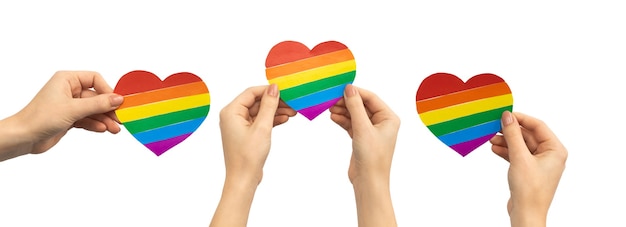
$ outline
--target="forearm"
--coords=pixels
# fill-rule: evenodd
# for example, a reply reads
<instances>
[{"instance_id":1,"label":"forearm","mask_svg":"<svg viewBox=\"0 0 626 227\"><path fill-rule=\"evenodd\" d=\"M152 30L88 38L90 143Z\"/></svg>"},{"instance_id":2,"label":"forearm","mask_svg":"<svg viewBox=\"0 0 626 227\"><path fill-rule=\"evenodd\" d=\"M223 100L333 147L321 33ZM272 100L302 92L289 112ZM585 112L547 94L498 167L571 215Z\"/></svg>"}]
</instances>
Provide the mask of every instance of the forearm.
<instances>
[{"instance_id":1,"label":"forearm","mask_svg":"<svg viewBox=\"0 0 626 227\"><path fill-rule=\"evenodd\" d=\"M236 177L228 177L227 175L224 186L221 199L210 224L211 227L222 227L220 226L233 227L246 226L247 224L250 209L258 183L254 183L254 181L244 179Z\"/></svg>"},{"instance_id":2,"label":"forearm","mask_svg":"<svg viewBox=\"0 0 626 227\"><path fill-rule=\"evenodd\" d=\"M29 153L33 145L30 141L24 125L19 125L17 117L13 116L5 119L0 120L0 161L7 160L13 158Z\"/></svg>"},{"instance_id":3,"label":"forearm","mask_svg":"<svg viewBox=\"0 0 626 227\"><path fill-rule=\"evenodd\" d=\"M395 215L391 199L388 179L378 179L361 177L357 181L353 182L353 188L354 188L358 217L358 227L366 227L370 226L375 227L380 227L397 226Z\"/></svg>"}]
</instances>

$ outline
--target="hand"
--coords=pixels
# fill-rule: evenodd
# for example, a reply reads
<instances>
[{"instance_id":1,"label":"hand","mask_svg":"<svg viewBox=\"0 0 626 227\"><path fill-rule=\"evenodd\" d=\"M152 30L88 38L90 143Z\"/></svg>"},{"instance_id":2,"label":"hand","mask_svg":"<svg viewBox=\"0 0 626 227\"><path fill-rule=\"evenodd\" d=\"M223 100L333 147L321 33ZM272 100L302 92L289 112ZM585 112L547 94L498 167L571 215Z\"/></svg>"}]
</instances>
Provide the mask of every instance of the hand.
<instances>
[{"instance_id":1,"label":"hand","mask_svg":"<svg viewBox=\"0 0 626 227\"><path fill-rule=\"evenodd\" d=\"M269 86L250 87L246 90L220 111L220 125L226 170L226 177L221 200L215 212L211 226L246 226L251 204L256 188L261 181L263 174L263 167L270 150L272 128L288 121L289 117L295 116L297 112L279 100L279 94L277 85L273 84Z\"/></svg>"},{"instance_id":2,"label":"hand","mask_svg":"<svg viewBox=\"0 0 626 227\"><path fill-rule=\"evenodd\" d=\"M295 116L296 112L285 104L279 101L279 93L275 85L248 88L220 112L220 124L226 169L227 174L243 177L253 180L258 184L261 180L262 176L262 169L270 149L272 128L288 121L289 117Z\"/></svg>"},{"instance_id":3,"label":"hand","mask_svg":"<svg viewBox=\"0 0 626 227\"><path fill-rule=\"evenodd\" d=\"M502 116L502 135L497 135L490 140L493 152L510 162L508 178L511 196L508 202L508 211L511 218L512 226L545 226L548 211L564 169L568 153L566 149L544 122L524 114L505 111Z\"/></svg>"},{"instance_id":4,"label":"hand","mask_svg":"<svg viewBox=\"0 0 626 227\"><path fill-rule=\"evenodd\" d=\"M54 74L51 78L26 107L16 114L4 120L2 130L14 130L5 134L18 135L22 138L11 138L16 140L11 143L0 144L0 151L5 153L3 160L28 153L38 154L46 151L55 145L72 127L81 128L91 131L98 132L108 131L112 133L120 132L120 128L113 112L123 101L123 97L113 93L112 89L97 72L77 71L61 71Z\"/></svg>"},{"instance_id":5,"label":"hand","mask_svg":"<svg viewBox=\"0 0 626 227\"><path fill-rule=\"evenodd\" d=\"M385 179L389 178L391 164L400 123L399 119L388 106L373 93L364 89L358 88L352 85L347 85L345 92L345 97L334 106L330 108L331 116L332 120L347 131L352 140L353 151L348 172L349 179L353 184L361 177L373 177Z\"/></svg>"},{"instance_id":6,"label":"hand","mask_svg":"<svg viewBox=\"0 0 626 227\"><path fill-rule=\"evenodd\" d=\"M390 170L398 132L400 124L400 120L390 108L372 92L347 84L344 94L344 98L330 109L332 120L347 131L352 140L353 149L348 172L348 176L354 188L356 197L359 226L397 226L389 192Z\"/></svg>"}]
</instances>

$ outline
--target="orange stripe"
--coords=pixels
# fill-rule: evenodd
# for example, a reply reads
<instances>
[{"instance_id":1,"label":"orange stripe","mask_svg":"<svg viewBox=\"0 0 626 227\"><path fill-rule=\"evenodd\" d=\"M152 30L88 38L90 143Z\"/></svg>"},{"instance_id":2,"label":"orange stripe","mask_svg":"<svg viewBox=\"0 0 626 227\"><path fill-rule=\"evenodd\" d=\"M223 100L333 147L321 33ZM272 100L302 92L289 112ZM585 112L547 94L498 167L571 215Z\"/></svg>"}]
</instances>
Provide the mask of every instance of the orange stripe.
<instances>
[{"instance_id":1,"label":"orange stripe","mask_svg":"<svg viewBox=\"0 0 626 227\"><path fill-rule=\"evenodd\" d=\"M417 109L418 113L423 113L429 111L438 109L454 105L472 101L506 94L510 94L511 92L508 86L505 82L497 83L453 93L422 100L416 102Z\"/></svg>"},{"instance_id":2,"label":"orange stripe","mask_svg":"<svg viewBox=\"0 0 626 227\"><path fill-rule=\"evenodd\" d=\"M349 49L345 49L336 51L321 55L311 57L292 62L287 63L268 68L266 70L266 76L268 80L291 74L298 72L307 70L331 64L345 61L354 59L353 55Z\"/></svg>"},{"instance_id":3,"label":"orange stripe","mask_svg":"<svg viewBox=\"0 0 626 227\"><path fill-rule=\"evenodd\" d=\"M142 105L155 102L199 94L208 93L208 90L204 82L198 82L190 83L154 90L146 92L133 94L124 96L124 101L118 109L121 109L136 106Z\"/></svg>"}]
</instances>

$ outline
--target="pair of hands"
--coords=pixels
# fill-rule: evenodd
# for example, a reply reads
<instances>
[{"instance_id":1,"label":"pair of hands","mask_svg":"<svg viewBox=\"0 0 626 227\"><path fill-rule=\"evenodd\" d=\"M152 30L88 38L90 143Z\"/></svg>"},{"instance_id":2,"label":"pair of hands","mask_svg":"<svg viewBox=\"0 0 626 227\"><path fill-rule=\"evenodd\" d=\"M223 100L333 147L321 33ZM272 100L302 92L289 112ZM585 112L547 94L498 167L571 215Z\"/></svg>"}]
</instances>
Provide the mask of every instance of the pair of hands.
<instances>
[{"instance_id":1,"label":"pair of hands","mask_svg":"<svg viewBox=\"0 0 626 227\"><path fill-rule=\"evenodd\" d=\"M256 184L260 183L262 176L262 169L270 149L272 128L288 121L289 117L294 116L298 113L279 100L277 85L250 87L223 109L220 114L220 123L227 173L251 177ZM348 84L345 93L345 97L330 109L332 120L348 132L353 141L353 152L348 173L351 182L358 181L366 173L376 174L376 177L388 177L393 153L400 122L399 118L377 96L369 91Z\"/></svg>"},{"instance_id":2,"label":"pair of hands","mask_svg":"<svg viewBox=\"0 0 626 227\"><path fill-rule=\"evenodd\" d=\"M263 167L270 150L271 142L271 132L273 127L287 122L289 118L296 115L295 111L279 100L279 92L277 86L273 85L248 88L220 112L220 124L226 170L226 177L222 197L210 226L245 226L254 193L263 176ZM344 98L330 109L332 120L348 132L352 139L353 149L348 175L354 187L360 226L395 226L396 222L389 192L389 180L391 163L400 122L395 113L372 92L349 85L345 89Z\"/></svg>"}]
</instances>

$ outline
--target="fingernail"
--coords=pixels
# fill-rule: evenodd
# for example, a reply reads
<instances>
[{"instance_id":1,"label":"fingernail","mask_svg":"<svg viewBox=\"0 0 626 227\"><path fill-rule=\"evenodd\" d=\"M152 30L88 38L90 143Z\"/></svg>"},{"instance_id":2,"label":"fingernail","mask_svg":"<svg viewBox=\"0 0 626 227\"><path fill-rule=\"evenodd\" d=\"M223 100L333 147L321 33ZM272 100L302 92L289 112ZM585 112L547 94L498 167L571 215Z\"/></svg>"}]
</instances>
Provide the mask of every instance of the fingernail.
<instances>
[{"instance_id":1,"label":"fingernail","mask_svg":"<svg viewBox=\"0 0 626 227\"><path fill-rule=\"evenodd\" d=\"M112 107L116 107L121 105L124 99L123 96L115 94L111 96L110 97L110 102Z\"/></svg>"},{"instance_id":2,"label":"fingernail","mask_svg":"<svg viewBox=\"0 0 626 227\"><path fill-rule=\"evenodd\" d=\"M278 95L278 88L276 84L271 84L267 92L267 94L273 97L277 97Z\"/></svg>"},{"instance_id":3,"label":"fingernail","mask_svg":"<svg viewBox=\"0 0 626 227\"><path fill-rule=\"evenodd\" d=\"M357 91L357 90L353 85L349 84L348 84L345 89L344 93L346 97L351 97L355 95L356 95Z\"/></svg>"},{"instance_id":4,"label":"fingernail","mask_svg":"<svg viewBox=\"0 0 626 227\"><path fill-rule=\"evenodd\" d=\"M504 111L502 117L502 127L510 125L512 122L513 124L513 117L511 112L507 111Z\"/></svg>"}]
</instances>

